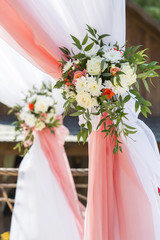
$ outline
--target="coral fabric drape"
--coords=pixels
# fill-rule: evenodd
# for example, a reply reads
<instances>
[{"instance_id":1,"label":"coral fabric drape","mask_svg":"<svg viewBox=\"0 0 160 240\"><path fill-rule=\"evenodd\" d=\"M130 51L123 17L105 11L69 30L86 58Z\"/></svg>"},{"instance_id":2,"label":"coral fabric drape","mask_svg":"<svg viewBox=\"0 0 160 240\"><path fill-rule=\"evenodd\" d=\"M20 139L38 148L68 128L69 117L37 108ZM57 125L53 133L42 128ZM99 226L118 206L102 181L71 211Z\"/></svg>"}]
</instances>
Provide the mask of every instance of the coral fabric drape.
<instances>
[{"instance_id":1,"label":"coral fabric drape","mask_svg":"<svg viewBox=\"0 0 160 240\"><path fill-rule=\"evenodd\" d=\"M60 70L59 67L58 59L60 59L60 51L58 51L58 47L52 43L52 48L56 49L55 50L53 55L48 47L48 45L42 39L43 32L42 31L37 24L37 31L41 31L41 37L38 36L37 32L33 31L28 25L26 21L22 20L25 15L24 9L21 13L21 9L17 7L19 6L20 7L16 1L16 9L14 6L11 6L15 4L15 2L13 1L0 0L0 23L2 27L6 30L27 53L38 65L38 66L53 77L57 78L61 76ZM32 24L34 25L37 23L33 21Z\"/></svg>"},{"instance_id":2,"label":"coral fabric drape","mask_svg":"<svg viewBox=\"0 0 160 240\"><path fill-rule=\"evenodd\" d=\"M68 134L69 133L67 128L62 125L55 129L54 128L55 134L51 134L49 129L46 129L40 132L39 131L39 136L41 144L42 149L44 152L49 163L51 169L53 173L56 177L62 188L64 192L68 202L74 214L77 225L82 240L83 236L83 231L84 225L83 227L84 222L83 219L82 214L80 211L81 207L76 194L76 190L74 184L73 179L68 162L68 161L64 148L64 143L65 139Z\"/></svg>"},{"instance_id":3,"label":"coral fabric drape","mask_svg":"<svg viewBox=\"0 0 160 240\"><path fill-rule=\"evenodd\" d=\"M104 140L105 133L102 133L103 127L102 125L98 131L92 133L89 140L89 179L87 212L85 240L133 240L138 239L148 240L155 239L151 205L143 188L140 181L135 168L123 143L123 153L113 154L113 145L111 137L107 136ZM106 120L106 126L111 124L110 120Z\"/></svg>"}]
</instances>

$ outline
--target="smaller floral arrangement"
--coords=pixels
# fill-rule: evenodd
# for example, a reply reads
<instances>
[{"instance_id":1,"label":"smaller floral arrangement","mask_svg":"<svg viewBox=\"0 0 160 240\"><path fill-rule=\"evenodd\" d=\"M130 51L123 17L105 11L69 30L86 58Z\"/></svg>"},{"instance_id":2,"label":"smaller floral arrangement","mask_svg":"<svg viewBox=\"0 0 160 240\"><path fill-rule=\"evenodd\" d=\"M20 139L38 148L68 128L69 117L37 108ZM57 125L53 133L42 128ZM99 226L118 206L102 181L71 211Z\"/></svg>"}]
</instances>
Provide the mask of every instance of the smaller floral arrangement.
<instances>
[{"instance_id":1,"label":"smaller floral arrangement","mask_svg":"<svg viewBox=\"0 0 160 240\"><path fill-rule=\"evenodd\" d=\"M61 62L62 77L55 86L57 88L63 88L63 94L65 101L65 114L71 111L75 111L70 116L83 116L84 121L81 125L81 130L78 134L78 142L82 136L84 144L92 129L92 118L94 115L103 116L97 125L97 130L103 123L103 132L105 133L105 137L108 135L114 136L116 143L114 149L114 153L118 152L118 150L122 151L121 142L117 139L122 133L126 138L129 134L133 134L137 131L135 128L126 124L124 120L127 118L127 113L125 113L125 105L130 99L134 99L135 103L135 112L139 109L145 117L152 112L150 110L151 103L142 97L139 91L139 82L142 81L147 91L149 91L148 81L152 82L151 78L159 76L155 71L160 68L156 62L147 63L147 57L144 52L146 51L138 49L142 46L131 47L125 50L123 45L122 49L117 43L112 45L111 43L107 44L104 43L104 38L110 36L106 34L99 35L95 29L87 25L87 33L82 42L74 36L71 36L78 51L76 54L65 47L60 48L64 55L61 59L60 64ZM111 121L113 123L106 127L106 121L108 117Z\"/></svg>"},{"instance_id":2,"label":"smaller floral arrangement","mask_svg":"<svg viewBox=\"0 0 160 240\"><path fill-rule=\"evenodd\" d=\"M60 124L59 119L56 119L56 107L55 109L56 103L54 99L53 88L53 87L51 83L47 85L44 82L40 90L33 86L33 89L28 91L28 92L23 100L23 105L17 105L8 112L10 113L15 110L15 116L16 114L18 120L13 123L14 124L16 133L15 140L16 141L19 135L24 134L24 139L22 142L18 142L14 149L18 149L20 152L23 145L25 149L24 154L25 154L33 143L35 134L36 132L41 131L46 128L50 129L51 133L54 133L54 128L59 126Z\"/></svg>"}]
</instances>

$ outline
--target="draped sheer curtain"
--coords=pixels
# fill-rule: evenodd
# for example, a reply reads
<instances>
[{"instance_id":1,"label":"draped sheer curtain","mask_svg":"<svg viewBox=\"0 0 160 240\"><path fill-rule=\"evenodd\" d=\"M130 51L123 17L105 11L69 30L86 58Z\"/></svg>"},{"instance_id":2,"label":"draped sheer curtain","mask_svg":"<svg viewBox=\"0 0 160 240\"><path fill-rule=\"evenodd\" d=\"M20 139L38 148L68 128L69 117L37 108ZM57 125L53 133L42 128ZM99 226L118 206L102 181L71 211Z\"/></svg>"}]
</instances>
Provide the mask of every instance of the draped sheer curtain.
<instances>
[{"instance_id":1,"label":"draped sheer curtain","mask_svg":"<svg viewBox=\"0 0 160 240\"><path fill-rule=\"evenodd\" d=\"M60 76L58 60L60 59L60 52L58 48L60 46L72 47L72 41L69 33L82 40L85 34L85 23L97 29L99 34L106 33L112 35L105 41L114 43L116 40L122 46L125 42L125 0L72 0L61 0L57 1L53 0L30 0L32 1L24 0L0 0L0 19L1 27L0 36L12 47L35 65L50 75L56 78ZM139 130L134 136L135 141L123 139L126 147L125 164L128 158L131 165L132 173L135 171L137 189L141 188L141 195L146 202L148 218L144 214L145 224L147 231L143 230L143 218L138 219L140 224L133 222L131 225L137 226L134 232L146 240L154 239L159 240L160 236L160 229L157 222L160 222L160 211L157 187L160 182L160 161L155 139L152 133L143 122L137 119L137 115L134 110L134 102L130 101L125 108L128 113L128 117L131 124ZM123 240L127 239L127 235L132 228L125 226L128 231L116 232L117 236L113 236L113 239ZM100 134L96 132L92 134L90 141L90 146L98 146L96 139ZM107 240L109 235L104 238L102 229L98 228L97 232L99 233L98 240ZM86 234L86 239L88 240L96 228L91 227L90 232ZM7 89L7 83L0 81L0 89L3 88ZM106 146L108 142L103 141L101 146L106 152ZM93 147L93 151L90 150L90 158L96 151ZM96 227L97 216L93 215ZM103 207L100 203L96 206L101 206L100 211L103 211ZM94 202L94 198L90 194L90 199ZM3 99L8 98L7 93L6 96L2 95ZM123 207L124 212L126 219L128 217ZM15 80L9 85L13 87ZM116 218L117 226L119 226L118 218ZM105 223L103 219L101 220L105 228ZM93 160L92 167L96 166ZM130 239L136 240L133 235ZM27 77L25 81L27 83L29 81ZM108 179L104 175L105 182ZM124 167L122 173L126 172ZM120 199L123 200L122 194ZM25 72L23 77L25 78ZM118 170L118 164L116 169Z\"/></svg>"}]
</instances>

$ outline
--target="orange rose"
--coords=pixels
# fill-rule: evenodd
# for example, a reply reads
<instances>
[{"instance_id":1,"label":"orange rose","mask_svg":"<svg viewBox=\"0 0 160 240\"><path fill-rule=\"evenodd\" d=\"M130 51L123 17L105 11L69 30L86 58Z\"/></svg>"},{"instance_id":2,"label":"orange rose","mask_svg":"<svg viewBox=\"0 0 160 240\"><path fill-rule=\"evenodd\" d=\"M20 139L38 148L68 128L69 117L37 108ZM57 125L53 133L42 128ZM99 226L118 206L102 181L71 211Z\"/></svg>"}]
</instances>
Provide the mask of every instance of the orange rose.
<instances>
[{"instance_id":1,"label":"orange rose","mask_svg":"<svg viewBox=\"0 0 160 240\"><path fill-rule=\"evenodd\" d=\"M34 103L29 103L28 106L28 107L32 112L34 109Z\"/></svg>"},{"instance_id":2,"label":"orange rose","mask_svg":"<svg viewBox=\"0 0 160 240\"><path fill-rule=\"evenodd\" d=\"M107 88L108 89L103 89L103 93L102 96L106 96L105 95L107 96L106 99L111 99L115 94L111 89Z\"/></svg>"},{"instance_id":3,"label":"orange rose","mask_svg":"<svg viewBox=\"0 0 160 240\"><path fill-rule=\"evenodd\" d=\"M65 85L70 86L73 84L69 81L70 80L66 78L65 80L64 78L65 84Z\"/></svg>"},{"instance_id":4,"label":"orange rose","mask_svg":"<svg viewBox=\"0 0 160 240\"><path fill-rule=\"evenodd\" d=\"M116 67L114 67L110 69L110 73L114 76L116 76L116 72L120 71L120 68Z\"/></svg>"}]
</instances>

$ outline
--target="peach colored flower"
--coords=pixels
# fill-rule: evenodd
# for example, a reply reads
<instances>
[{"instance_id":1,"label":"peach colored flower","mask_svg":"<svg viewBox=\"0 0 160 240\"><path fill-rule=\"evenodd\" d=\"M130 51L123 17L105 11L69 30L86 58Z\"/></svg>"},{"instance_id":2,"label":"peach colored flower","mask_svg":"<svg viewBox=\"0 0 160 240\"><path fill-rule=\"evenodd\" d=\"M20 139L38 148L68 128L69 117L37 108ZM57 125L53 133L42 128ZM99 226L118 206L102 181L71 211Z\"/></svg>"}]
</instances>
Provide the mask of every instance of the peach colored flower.
<instances>
[{"instance_id":1,"label":"peach colored flower","mask_svg":"<svg viewBox=\"0 0 160 240\"><path fill-rule=\"evenodd\" d=\"M112 67L110 70L110 73L114 76L116 76L116 73L121 70L119 69L121 68L116 67Z\"/></svg>"},{"instance_id":2,"label":"peach colored flower","mask_svg":"<svg viewBox=\"0 0 160 240\"><path fill-rule=\"evenodd\" d=\"M72 83L75 85L78 78L81 78L82 76L86 76L86 70L85 69L82 71L76 71L74 74L74 78Z\"/></svg>"}]
</instances>

